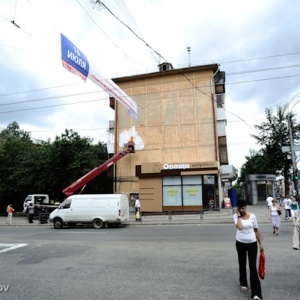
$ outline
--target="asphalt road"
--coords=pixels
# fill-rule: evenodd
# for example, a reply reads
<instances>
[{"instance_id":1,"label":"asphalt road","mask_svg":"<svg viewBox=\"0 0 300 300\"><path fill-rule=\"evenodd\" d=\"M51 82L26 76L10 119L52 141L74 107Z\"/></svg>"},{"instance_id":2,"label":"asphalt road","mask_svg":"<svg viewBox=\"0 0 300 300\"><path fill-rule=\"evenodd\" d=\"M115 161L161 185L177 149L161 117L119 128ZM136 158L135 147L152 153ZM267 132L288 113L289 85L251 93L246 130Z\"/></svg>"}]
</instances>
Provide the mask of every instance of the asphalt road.
<instances>
[{"instance_id":1,"label":"asphalt road","mask_svg":"<svg viewBox=\"0 0 300 300\"><path fill-rule=\"evenodd\" d=\"M56 230L51 226L27 226L21 227L0 226L0 256L1 262L0 275L0 299L104 299L173 299L250 299L250 291L242 292L239 287L238 278L237 257L235 247L235 229L233 224L187 224L183 225L140 225L104 229L80 228ZM279 237L272 235L271 224L262 224L260 228L266 253L266 277L262 282L263 299L299 299L300 283L299 285L300 253L292 249L292 235L293 227L291 223L283 223Z\"/></svg>"}]
</instances>

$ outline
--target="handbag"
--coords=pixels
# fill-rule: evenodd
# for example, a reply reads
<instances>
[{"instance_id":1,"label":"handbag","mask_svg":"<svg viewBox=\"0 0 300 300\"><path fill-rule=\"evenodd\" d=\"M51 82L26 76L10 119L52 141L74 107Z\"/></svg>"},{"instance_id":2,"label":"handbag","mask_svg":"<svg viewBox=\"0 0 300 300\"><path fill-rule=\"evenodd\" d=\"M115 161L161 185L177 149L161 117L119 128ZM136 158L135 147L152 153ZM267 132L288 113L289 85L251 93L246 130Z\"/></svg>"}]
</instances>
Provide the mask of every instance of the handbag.
<instances>
[{"instance_id":1,"label":"handbag","mask_svg":"<svg viewBox=\"0 0 300 300\"><path fill-rule=\"evenodd\" d=\"M281 210L277 210L278 215L280 216L282 214Z\"/></svg>"},{"instance_id":2,"label":"handbag","mask_svg":"<svg viewBox=\"0 0 300 300\"><path fill-rule=\"evenodd\" d=\"M258 274L261 279L264 279L265 277L265 256L264 252L260 252L259 261Z\"/></svg>"}]
</instances>

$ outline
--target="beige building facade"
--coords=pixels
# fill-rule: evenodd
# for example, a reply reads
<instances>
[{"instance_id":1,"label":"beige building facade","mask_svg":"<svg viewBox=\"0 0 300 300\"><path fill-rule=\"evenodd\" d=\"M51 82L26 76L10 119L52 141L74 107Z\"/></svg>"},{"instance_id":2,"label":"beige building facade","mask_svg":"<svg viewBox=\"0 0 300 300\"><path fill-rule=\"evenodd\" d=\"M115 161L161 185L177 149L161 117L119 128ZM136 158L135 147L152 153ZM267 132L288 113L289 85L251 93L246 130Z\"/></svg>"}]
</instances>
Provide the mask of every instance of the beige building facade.
<instances>
[{"instance_id":1,"label":"beige building facade","mask_svg":"<svg viewBox=\"0 0 300 300\"><path fill-rule=\"evenodd\" d=\"M115 83L131 97L138 104L138 120L132 118L125 107L111 98L110 105L115 111L115 117L113 129L114 135L114 154L122 151L131 137L134 138L135 152L121 159L114 167L114 193L127 193L131 200L131 207L136 197L140 199L142 211L156 212L171 211L192 211L219 207L222 193L221 166L228 164L227 147L225 129L226 121L219 109L223 109L225 89L225 73L220 71L217 64L206 65L179 69L173 69L171 65L166 63L159 66L158 72L112 79Z\"/></svg>"}]
</instances>

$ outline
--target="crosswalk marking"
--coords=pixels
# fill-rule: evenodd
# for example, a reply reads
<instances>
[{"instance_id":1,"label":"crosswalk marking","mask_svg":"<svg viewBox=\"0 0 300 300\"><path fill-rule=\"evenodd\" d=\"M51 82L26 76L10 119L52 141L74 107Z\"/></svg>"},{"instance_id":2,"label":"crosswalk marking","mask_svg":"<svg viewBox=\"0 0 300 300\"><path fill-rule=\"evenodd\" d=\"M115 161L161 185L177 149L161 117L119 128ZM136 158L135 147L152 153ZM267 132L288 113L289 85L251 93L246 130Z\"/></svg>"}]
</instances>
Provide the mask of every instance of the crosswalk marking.
<instances>
[{"instance_id":1,"label":"crosswalk marking","mask_svg":"<svg viewBox=\"0 0 300 300\"><path fill-rule=\"evenodd\" d=\"M0 249L0 253L8 252L9 251L14 250L21 247L27 246L29 244L1 244L0 242L0 248L5 248L1 250Z\"/></svg>"}]
</instances>

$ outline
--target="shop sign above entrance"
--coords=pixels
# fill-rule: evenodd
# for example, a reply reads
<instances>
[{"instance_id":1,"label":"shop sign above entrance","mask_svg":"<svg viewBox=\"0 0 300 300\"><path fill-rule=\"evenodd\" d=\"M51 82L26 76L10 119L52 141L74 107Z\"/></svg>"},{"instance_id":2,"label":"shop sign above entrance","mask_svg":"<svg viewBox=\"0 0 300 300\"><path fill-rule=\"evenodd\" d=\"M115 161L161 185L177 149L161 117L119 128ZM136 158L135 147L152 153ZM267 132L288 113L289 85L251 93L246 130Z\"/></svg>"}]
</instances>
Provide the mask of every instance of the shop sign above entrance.
<instances>
[{"instance_id":1,"label":"shop sign above entrance","mask_svg":"<svg viewBox=\"0 0 300 300\"><path fill-rule=\"evenodd\" d=\"M190 167L190 165L188 164L164 164L163 167L164 170L179 169L189 169Z\"/></svg>"}]
</instances>

